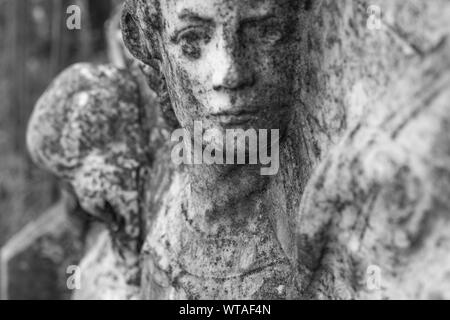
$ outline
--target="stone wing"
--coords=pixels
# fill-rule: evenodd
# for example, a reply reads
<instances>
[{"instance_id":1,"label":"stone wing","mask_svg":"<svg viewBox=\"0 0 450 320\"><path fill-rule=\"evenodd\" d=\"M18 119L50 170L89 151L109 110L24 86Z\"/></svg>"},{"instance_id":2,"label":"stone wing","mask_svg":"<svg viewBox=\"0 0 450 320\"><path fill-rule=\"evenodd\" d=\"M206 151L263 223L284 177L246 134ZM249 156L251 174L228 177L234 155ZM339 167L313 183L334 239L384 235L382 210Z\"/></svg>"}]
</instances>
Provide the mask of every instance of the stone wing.
<instances>
[{"instance_id":1,"label":"stone wing","mask_svg":"<svg viewBox=\"0 0 450 320\"><path fill-rule=\"evenodd\" d=\"M111 66L97 66L89 64L76 64L61 73L38 101L30 120L27 135L27 142L30 153L35 162L69 183L73 188L83 208L88 212L104 221L117 236L123 245L135 250L140 230L139 222L138 187L142 166L140 160L143 156L140 109L139 103L140 97L139 86L134 77L129 71L117 69Z\"/></svg>"}]
</instances>

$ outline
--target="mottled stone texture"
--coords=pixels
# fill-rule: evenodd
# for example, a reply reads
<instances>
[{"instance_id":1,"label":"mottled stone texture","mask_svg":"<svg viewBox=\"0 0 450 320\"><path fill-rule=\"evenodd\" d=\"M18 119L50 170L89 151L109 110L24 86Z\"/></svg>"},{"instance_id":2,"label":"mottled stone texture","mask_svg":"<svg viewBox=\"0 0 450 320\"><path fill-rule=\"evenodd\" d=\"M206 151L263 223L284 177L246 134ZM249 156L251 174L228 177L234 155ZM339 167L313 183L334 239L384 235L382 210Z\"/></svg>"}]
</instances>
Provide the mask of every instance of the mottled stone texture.
<instances>
[{"instance_id":1,"label":"mottled stone texture","mask_svg":"<svg viewBox=\"0 0 450 320\"><path fill-rule=\"evenodd\" d=\"M156 8L135 10L139 1L128 1L123 21L125 42L141 62L150 87L160 94L159 101L152 98L156 94L144 86L135 66L126 71L107 66L75 65L59 76L37 104L28 133L29 149L37 162L71 183L84 209L107 223L110 232L99 234L83 260L83 290L77 293L78 298L218 299L260 299L312 298L331 299L366 298L450 298L449 214L450 204L450 47L450 2L437 0L324 1L302 1L294 45L284 58L289 59L295 77L288 93L293 100L280 149L280 173L272 178L257 178L249 168L224 171L220 168L196 167L175 167L170 160L170 131L162 122L158 104L162 104L165 118L172 117L171 102L180 125L188 127L186 117L202 116L201 103L185 98L201 86L201 93L209 91L207 82L195 82L204 75L200 70L195 81L181 71L186 65L174 62L181 57L160 43L161 49L144 47L151 43L159 43L150 29L140 30L139 25L152 24ZM378 4L383 12L381 30L368 30L367 25L367 7ZM371 265L381 268L381 289L374 290L366 285L367 271ZM184 91L194 84L192 92L173 90L181 84Z\"/></svg>"},{"instance_id":2,"label":"mottled stone texture","mask_svg":"<svg viewBox=\"0 0 450 320\"><path fill-rule=\"evenodd\" d=\"M313 106L326 111L324 116L314 117L323 137L331 138L332 148L320 163L303 196L297 227L318 256L315 275L309 289L314 296L328 298L340 297L425 298L449 297L448 242L443 234L448 233L449 195L448 120L450 83L449 26L450 4L445 1L378 1L383 13L383 30L371 31L364 28L366 21L362 13L372 1L335 4L330 1L322 10L332 9L335 17L328 21L323 13L313 26L323 34L322 46L318 44L322 71L317 73L317 94L307 106ZM368 265L376 265L382 269L382 291L367 292L365 275ZM328 116L336 117L337 106L341 106L344 131L336 136L329 124L338 123Z\"/></svg>"},{"instance_id":3,"label":"mottled stone texture","mask_svg":"<svg viewBox=\"0 0 450 320\"><path fill-rule=\"evenodd\" d=\"M305 191L299 216L299 234L319 239L315 246L321 249L318 267L310 290L319 297L335 297L334 288L340 288L343 293L359 298L367 297L424 299L431 298L449 298L449 240L448 236L450 204L449 196L450 166L449 142L450 98L450 50L448 42L442 42L423 59L416 60L415 67L405 71L385 94L375 103L365 119L350 129L320 164ZM371 294L365 290L364 272L372 264L382 269L382 290Z\"/></svg>"},{"instance_id":4,"label":"mottled stone texture","mask_svg":"<svg viewBox=\"0 0 450 320\"><path fill-rule=\"evenodd\" d=\"M66 70L58 77L39 101L29 124L28 144L30 151L37 163L47 168L60 177L70 182L83 208L105 223L110 231L117 250L117 257L108 263L112 269L122 268L121 276L125 280L119 280L105 268L101 268L113 282L121 281L132 286L138 282L137 254L140 243L141 220L138 199L140 178L142 173L140 162L144 155L140 122L141 116L138 108L140 96L137 83L130 72L122 71L110 66L95 66L87 64L78 64ZM96 254L97 265L100 269L100 260L107 259L103 253L106 248ZM110 297L114 296L106 290L99 289L98 293ZM84 263L90 267L88 255ZM88 270L83 275L89 277Z\"/></svg>"}]
</instances>

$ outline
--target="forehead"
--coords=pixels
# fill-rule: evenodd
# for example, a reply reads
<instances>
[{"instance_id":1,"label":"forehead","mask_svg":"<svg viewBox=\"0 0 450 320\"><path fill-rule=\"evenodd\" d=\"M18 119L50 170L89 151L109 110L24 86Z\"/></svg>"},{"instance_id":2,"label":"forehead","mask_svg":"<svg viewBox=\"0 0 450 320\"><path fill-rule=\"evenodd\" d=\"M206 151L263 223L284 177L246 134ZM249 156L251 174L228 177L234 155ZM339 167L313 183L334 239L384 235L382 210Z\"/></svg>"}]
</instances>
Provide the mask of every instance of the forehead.
<instances>
[{"instance_id":1,"label":"forehead","mask_svg":"<svg viewBox=\"0 0 450 320\"><path fill-rule=\"evenodd\" d=\"M215 19L238 18L243 19L273 14L285 7L289 0L161 0L161 4L163 15L167 18L177 18L182 17L186 14L194 13L211 19Z\"/></svg>"}]
</instances>

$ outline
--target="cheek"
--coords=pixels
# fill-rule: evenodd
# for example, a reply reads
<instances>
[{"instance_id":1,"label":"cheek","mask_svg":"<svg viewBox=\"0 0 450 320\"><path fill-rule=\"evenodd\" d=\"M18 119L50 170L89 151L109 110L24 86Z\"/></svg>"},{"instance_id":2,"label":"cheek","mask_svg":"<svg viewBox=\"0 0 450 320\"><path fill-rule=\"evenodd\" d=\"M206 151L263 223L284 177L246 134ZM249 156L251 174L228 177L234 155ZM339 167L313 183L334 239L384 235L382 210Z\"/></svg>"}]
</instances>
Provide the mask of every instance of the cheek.
<instances>
[{"instance_id":1,"label":"cheek","mask_svg":"<svg viewBox=\"0 0 450 320\"><path fill-rule=\"evenodd\" d=\"M190 102L199 103L198 99L206 90L207 77L201 72L206 69L197 64L195 66L191 65L187 65L179 66L179 70L178 73L182 80L181 83L181 90L185 91L185 95L186 94L192 97L193 101Z\"/></svg>"},{"instance_id":2,"label":"cheek","mask_svg":"<svg viewBox=\"0 0 450 320\"><path fill-rule=\"evenodd\" d=\"M258 80L253 88L255 97L263 103L274 104L278 101L286 99L289 92L289 81L285 70L282 65L277 63L272 57L268 56L256 66L256 76Z\"/></svg>"},{"instance_id":3,"label":"cheek","mask_svg":"<svg viewBox=\"0 0 450 320\"><path fill-rule=\"evenodd\" d=\"M283 48L272 49L274 50L261 51L258 56L258 62L255 67L257 71L257 76L259 79L259 84L256 88L259 92L258 94L265 97L271 101L284 101L284 103L289 103L294 87L295 82L294 80L295 72L291 58L292 55Z\"/></svg>"},{"instance_id":4,"label":"cheek","mask_svg":"<svg viewBox=\"0 0 450 320\"><path fill-rule=\"evenodd\" d=\"M187 100L198 112L200 114L203 109L199 107L207 103L207 93L211 90L210 71L210 64L203 60L196 60L195 62L183 60L177 64L176 78L180 79L178 88L183 94Z\"/></svg>"},{"instance_id":5,"label":"cheek","mask_svg":"<svg viewBox=\"0 0 450 320\"><path fill-rule=\"evenodd\" d=\"M273 49L264 51L259 54L259 66L255 66L260 69L259 70L263 77L262 79L272 82L276 84L283 80L283 85L286 85L285 81L291 78L293 74L293 70L289 52L283 48L271 48Z\"/></svg>"},{"instance_id":6,"label":"cheek","mask_svg":"<svg viewBox=\"0 0 450 320\"><path fill-rule=\"evenodd\" d=\"M203 112L201 97L206 90L204 84L205 83L204 76L201 71L202 70L196 63L188 62L177 55L172 55L166 60L170 62L167 64L166 73L171 75L165 79L170 79L167 84L176 116L182 125L187 125L200 118Z\"/></svg>"}]
</instances>

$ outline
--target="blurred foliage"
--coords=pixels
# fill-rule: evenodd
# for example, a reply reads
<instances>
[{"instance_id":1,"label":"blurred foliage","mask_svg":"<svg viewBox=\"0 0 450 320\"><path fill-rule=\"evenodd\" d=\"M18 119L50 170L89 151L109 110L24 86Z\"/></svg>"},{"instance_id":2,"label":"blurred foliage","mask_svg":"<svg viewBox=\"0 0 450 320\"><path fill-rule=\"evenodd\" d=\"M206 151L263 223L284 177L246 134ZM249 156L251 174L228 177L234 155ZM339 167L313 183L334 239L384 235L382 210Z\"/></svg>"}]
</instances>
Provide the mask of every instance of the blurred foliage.
<instances>
[{"instance_id":1,"label":"blurred foliage","mask_svg":"<svg viewBox=\"0 0 450 320\"><path fill-rule=\"evenodd\" d=\"M54 202L59 197L59 187L53 177L34 166L28 156L25 144L25 135L27 122L35 102L56 75L70 64L81 61L106 62L104 23L110 16L121 0L0 0L0 172L0 246L28 222L34 219ZM67 7L73 3L81 7L82 30L70 30L66 29Z\"/></svg>"}]
</instances>

